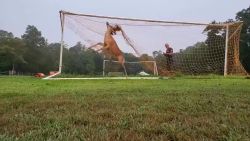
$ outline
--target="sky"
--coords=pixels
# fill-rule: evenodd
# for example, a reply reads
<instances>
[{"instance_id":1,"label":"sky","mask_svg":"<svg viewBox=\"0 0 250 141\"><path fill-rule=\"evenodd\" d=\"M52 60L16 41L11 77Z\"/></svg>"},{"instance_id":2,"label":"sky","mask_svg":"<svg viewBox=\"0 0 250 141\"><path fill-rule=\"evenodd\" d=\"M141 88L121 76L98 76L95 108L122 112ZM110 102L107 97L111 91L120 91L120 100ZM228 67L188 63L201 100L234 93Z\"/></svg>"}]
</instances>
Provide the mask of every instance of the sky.
<instances>
[{"instance_id":1,"label":"sky","mask_svg":"<svg viewBox=\"0 0 250 141\"><path fill-rule=\"evenodd\" d=\"M80 13L100 15L111 16L134 18L159 20L176 21L197 22L208 23L214 20L223 22L229 19L234 19L237 12L250 6L250 0L176 0L0 0L0 29L12 32L15 36L20 37L25 31L26 25L34 25L41 31L43 36L47 39L49 43L54 42L60 42L60 32L59 11L62 10Z\"/></svg>"}]
</instances>

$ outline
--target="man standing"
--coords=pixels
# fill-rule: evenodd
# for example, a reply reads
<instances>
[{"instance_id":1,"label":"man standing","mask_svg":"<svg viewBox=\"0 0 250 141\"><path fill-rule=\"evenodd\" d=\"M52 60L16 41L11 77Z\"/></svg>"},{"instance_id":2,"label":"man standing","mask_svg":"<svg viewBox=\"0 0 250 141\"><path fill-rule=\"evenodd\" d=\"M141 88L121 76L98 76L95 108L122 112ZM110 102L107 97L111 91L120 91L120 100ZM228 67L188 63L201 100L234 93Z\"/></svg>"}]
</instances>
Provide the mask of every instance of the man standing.
<instances>
[{"instance_id":1,"label":"man standing","mask_svg":"<svg viewBox=\"0 0 250 141\"><path fill-rule=\"evenodd\" d=\"M173 48L170 47L168 43L165 44L166 51L167 52L163 53L166 58L167 62L167 70L170 71L171 71L173 62Z\"/></svg>"}]
</instances>

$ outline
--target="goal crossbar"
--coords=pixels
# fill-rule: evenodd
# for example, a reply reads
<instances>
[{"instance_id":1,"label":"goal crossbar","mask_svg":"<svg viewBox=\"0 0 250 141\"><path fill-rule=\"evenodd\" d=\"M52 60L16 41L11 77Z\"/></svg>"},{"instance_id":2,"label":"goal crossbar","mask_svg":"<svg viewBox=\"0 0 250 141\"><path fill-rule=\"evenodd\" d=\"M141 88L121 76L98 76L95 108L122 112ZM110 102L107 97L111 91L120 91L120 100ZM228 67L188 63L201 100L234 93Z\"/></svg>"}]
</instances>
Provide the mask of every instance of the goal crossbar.
<instances>
[{"instance_id":1,"label":"goal crossbar","mask_svg":"<svg viewBox=\"0 0 250 141\"><path fill-rule=\"evenodd\" d=\"M192 25L202 25L204 26L209 25L224 26L224 27L228 25L234 24L234 22L228 23L222 23L216 24L206 23L190 22L185 22L171 21L157 20L147 19L131 18L118 17L108 16L93 15L89 14L78 13L74 13L66 11L61 10L59 13L63 16L64 15L74 15L79 16L92 17L106 19L113 19L129 21L137 21L153 23L158 23L175 24ZM237 23L240 22L242 21L237 21Z\"/></svg>"}]
</instances>

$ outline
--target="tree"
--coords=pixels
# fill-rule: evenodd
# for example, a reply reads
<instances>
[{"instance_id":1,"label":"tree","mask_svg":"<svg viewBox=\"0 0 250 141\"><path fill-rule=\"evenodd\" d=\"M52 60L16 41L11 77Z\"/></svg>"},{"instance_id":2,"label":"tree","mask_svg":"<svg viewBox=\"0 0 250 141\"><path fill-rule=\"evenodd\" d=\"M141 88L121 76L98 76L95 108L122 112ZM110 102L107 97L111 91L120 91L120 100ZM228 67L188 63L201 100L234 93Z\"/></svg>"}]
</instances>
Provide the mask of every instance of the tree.
<instances>
[{"instance_id":1,"label":"tree","mask_svg":"<svg viewBox=\"0 0 250 141\"><path fill-rule=\"evenodd\" d=\"M46 42L45 38L43 37L42 36L41 30L40 32L36 27L32 25L28 25L26 29L25 34L22 35L22 39L25 41L27 46L32 47L45 47L47 43Z\"/></svg>"},{"instance_id":2,"label":"tree","mask_svg":"<svg viewBox=\"0 0 250 141\"><path fill-rule=\"evenodd\" d=\"M50 70L48 64L50 64L52 60L51 61L51 56L48 55L49 49L47 43L44 37L42 37L41 31L40 31L34 26L28 25L25 32L22 36L22 40L25 42L27 50L24 56L24 58L27 62L27 64L22 66L22 70L25 72L34 73L39 72L48 73Z\"/></svg>"},{"instance_id":3,"label":"tree","mask_svg":"<svg viewBox=\"0 0 250 141\"><path fill-rule=\"evenodd\" d=\"M0 30L0 71L7 71L11 70L15 71L17 69L18 71L18 65L19 67L22 63L23 64L27 62L25 61L23 55L25 51L25 46L24 42L20 39L18 38L14 38L13 34L11 32L3 31L5 30Z\"/></svg>"},{"instance_id":4,"label":"tree","mask_svg":"<svg viewBox=\"0 0 250 141\"><path fill-rule=\"evenodd\" d=\"M58 69L59 64L60 50L61 44L59 43L52 43L48 45L48 49L47 53L50 57L51 62L47 64L50 70L57 71Z\"/></svg>"},{"instance_id":5,"label":"tree","mask_svg":"<svg viewBox=\"0 0 250 141\"><path fill-rule=\"evenodd\" d=\"M70 49L64 48L63 57L63 72L67 73L76 74L100 74L102 71L102 67L103 59L101 55L97 52L93 50L89 49L86 49L84 45L81 44L81 42L77 42L75 46L68 48Z\"/></svg>"},{"instance_id":6,"label":"tree","mask_svg":"<svg viewBox=\"0 0 250 141\"><path fill-rule=\"evenodd\" d=\"M242 64L249 73L250 71L250 7L246 8L248 9L244 9L237 13L236 18L236 20L241 21L243 21L243 26L241 31L240 46L240 59L242 63Z\"/></svg>"},{"instance_id":7,"label":"tree","mask_svg":"<svg viewBox=\"0 0 250 141\"><path fill-rule=\"evenodd\" d=\"M13 39L14 37L12 33L11 32L3 31L5 30L0 30L0 42L5 41L9 39Z\"/></svg>"},{"instance_id":8,"label":"tree","mask_svg":"<svg viewBox=\"0 0 250 141\"><path fill-rule=\"evenodd\" d=\"M135 62L139 61L139 58L134 55L131 53L124 53L125 60L128 62Z\"/></svg>"}]
</instances>

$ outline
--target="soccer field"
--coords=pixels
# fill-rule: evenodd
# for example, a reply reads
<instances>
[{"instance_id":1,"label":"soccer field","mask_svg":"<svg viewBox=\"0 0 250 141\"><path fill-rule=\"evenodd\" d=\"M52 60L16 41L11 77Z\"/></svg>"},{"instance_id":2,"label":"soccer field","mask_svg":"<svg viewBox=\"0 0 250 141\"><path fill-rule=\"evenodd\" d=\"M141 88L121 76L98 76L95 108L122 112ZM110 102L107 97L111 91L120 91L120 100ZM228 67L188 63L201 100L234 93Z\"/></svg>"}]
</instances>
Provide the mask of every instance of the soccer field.
<instances>
[{"instance_id":1,"label":"soccer field","mask_svg":"<svg viewBox=\"0 0 250 141\"><path fill-rule=\"evenodd\" d=\"M216 76L208 76L206 77L178 77L169 79L149 80L42 80L31 77L0 77L0 140L90 140L96 141L103 140L207 140L249 140L250 136L250 79L246 79L242 77L225 78Z\"/></svg>"}]
</instances>

